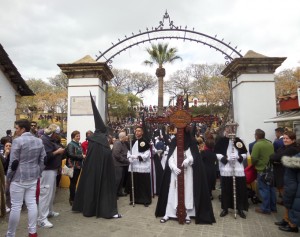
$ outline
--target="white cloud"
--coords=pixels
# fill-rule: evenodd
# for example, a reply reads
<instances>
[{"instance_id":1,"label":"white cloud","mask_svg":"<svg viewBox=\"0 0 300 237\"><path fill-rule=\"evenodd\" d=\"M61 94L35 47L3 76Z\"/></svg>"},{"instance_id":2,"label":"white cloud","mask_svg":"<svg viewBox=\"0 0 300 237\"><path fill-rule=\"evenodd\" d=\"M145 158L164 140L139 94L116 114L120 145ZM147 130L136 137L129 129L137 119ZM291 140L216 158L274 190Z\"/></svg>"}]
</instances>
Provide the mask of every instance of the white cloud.
<instances>
[{"instance_id":1,"label":"white cloud","mask_svg":"<svg viewBox=\"0 0 300 237\"><path fill-rule=\"evenodd\" d=\"M243 56L250 49L267 56L282 57L289 57L280 69L299 66L300 56L299 32L300 19L299 10L300 4L299 0L275 0L271 1L267 0L221 0L217 1L205 0L189 0L185 1L177 0L170 1L152 0L107 1L91 0L83 2L79 0L53 0L49 1L31 0L24 1L14 0L1 0L0 30L0 41L21 74L25 79L34 77L44 79L54 76L59 73L58 63L72 63L88 54L93 57L111 47L112 43L141 30L145 31L146 27L157 27L167 9L171 19L176 26L187 27L196 31L213 36L217 34L217 38L238 47ZM165 66L168 74L182 68L191 63L225 63L224 56L214 50L199 44L173 40L168 43L173 47L177 47L179 54L185 59L180 63ZM114 58L113 67L118 68L126 68L132 71L142 71L154 73L155 69L146 67L140 63L148 57L145 51L146 43L128 50Z\"/></svg>"}]
</instances>

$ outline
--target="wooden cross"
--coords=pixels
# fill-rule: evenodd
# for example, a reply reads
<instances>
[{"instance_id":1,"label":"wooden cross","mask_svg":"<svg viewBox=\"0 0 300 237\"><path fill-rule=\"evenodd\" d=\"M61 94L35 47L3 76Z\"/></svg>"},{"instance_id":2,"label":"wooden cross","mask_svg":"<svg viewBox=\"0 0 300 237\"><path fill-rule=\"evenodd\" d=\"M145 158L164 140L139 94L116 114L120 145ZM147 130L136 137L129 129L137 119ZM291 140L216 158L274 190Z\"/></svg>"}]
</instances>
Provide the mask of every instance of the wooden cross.
<instances>
[{"instance_id":1,"label":"wooden cross","mask_svg":"<svg viewBox=\"0 0 300 237\"><path fill-rule=\"evenodd\" d=\"M164 123L173 124L177 129L177 135L176 133L177 141L177 166L181 171L177 178L178 186L178 202L177 211L176 215L180 224L185 224L186 212L184 196L184 169L181 165L184 159L184 128L192 122L213 122L216 118L215 116L209 115L200 116L194 117L186 110L184 110L183 105L183 97L178 95L177 101L177 105L174 109L168 116L164 117L155 117L146 118L146 121L152 123Z\"/></svg>"}]
</instances>

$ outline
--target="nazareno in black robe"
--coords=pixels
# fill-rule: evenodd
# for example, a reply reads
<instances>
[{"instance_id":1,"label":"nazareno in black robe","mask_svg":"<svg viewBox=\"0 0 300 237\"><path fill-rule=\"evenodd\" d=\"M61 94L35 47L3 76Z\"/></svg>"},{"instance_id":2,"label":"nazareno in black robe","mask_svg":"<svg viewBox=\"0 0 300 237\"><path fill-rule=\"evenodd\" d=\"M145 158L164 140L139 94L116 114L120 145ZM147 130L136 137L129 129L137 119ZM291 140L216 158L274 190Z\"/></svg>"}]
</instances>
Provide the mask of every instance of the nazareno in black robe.
<instances>
[{"instance_id":1,"label":"nazareno in black robe","mask_svg":"<svg viewBox=\"0 0 300 237\"><path fill-rule=\"evenodd\" d=\"M189 148L194 159L193 168L193 191L194 195L195 215L195 224L211 224L216 222L213 211L212 204L210 198L210 193L208 187L207 179L203 162L197 146L197 143L195 139L190 137L189 133L185 133L185 141L184 150L187 150ZM168 164L168 160L173 153L176 147L176 136L171 142L170 148L164 172L161 186L155 213L155 217L162 217L165 215L168 198L169 188L171 173L172 172Z\"/></svg>"},{"instance_id":2,"label":"nazareno in black robe","mask_svg":"<svg viewBox=\"0 0 300 237\"><path fill-rule=\"evenodd\" d=\"M115 174L113 161L110 147L99 143L98 141L99 137L96 133L95 136L91 137L89 141L87 156L82 171L75 197L72 209L73 211L82 212L84 216L89 217L93 216L107 218L111 218L118 213L117 208L117 198L115 188Z\"/></svg>"},{"instance_id":3,"label":"nazareno in black robe","mask_svg":"<svg viewBox=\"0 0 300 237\"><path fill-rule=\"evenodd\" d=\"M82 170L81 175L76 192L72 210L76 212L82 212L84 216L89 217L93 216L107 218L111 218L118 214L117 205L116 185L115 176L115 170L111 151L106 134L107 129L103 122L99 112L91 95L91 99L95 123L95 132L92 136L88 138L88 147L86 159Z\"/></svg>"}]
</instances>

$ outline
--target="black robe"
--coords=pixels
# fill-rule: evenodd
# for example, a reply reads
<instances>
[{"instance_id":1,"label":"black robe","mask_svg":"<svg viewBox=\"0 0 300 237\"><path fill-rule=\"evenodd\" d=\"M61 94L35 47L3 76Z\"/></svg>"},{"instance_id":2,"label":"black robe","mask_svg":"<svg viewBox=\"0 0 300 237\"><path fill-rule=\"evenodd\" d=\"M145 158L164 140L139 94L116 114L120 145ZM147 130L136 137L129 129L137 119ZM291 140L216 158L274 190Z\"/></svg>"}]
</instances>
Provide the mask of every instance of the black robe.
<instances>
[{"instance_id":1,"label":"black robe","mask_svg":"<svg viewBox=\"0 0 300 237\"><path fill-rule=\"evenodd\" d=\"M210 193L208 187L206 174L204 165L200 154L198 148L196 140L191 137L189 143L185 142L185 150L189 148L194 159L193 168L193 182L195 213L195 224L210 224L215 223L215 219L213 211L212 204L210 198ZM170 180L171 176L171 170L168 164L168 160L167 160L164 173L159 196L157 204L155 213L156 217L162 217L165 215L168 198ZM170 147L168 158L172 155L176 147L176 136L172 141ZM185 135L185 139L189 135Z\"/></svg>"},{"instance_id":2,"label":"black robe","mask_svg":"<svg viewBox=\"0 0 300 237\"><path fill-rule=\"evenodd\" d=\"M89 217L93 216L107 218L111 218L118 213L117 208L117 198L115 189L116 185L115 178L115 173L111 150L104 134L95 134L89 139L89 143L86 160L84 164L75 197L72 210L78 212L82 212L84 216Z\"/></svg>"},{"instance_id":3,"label":"black robe","mask_svg":"<svg viewBox=\"0 0 300 237\"><path fill-rule=\"evenodd\" d=\"M163 153L161 154L154 154L152 160L153 158L155 170L155 177L156 193L154 194L159 195L160 188L162 180L164 170L162 165L161 162L162 156L165 154Z\"/></svg>"},{"instance_id":4,"label":"black robe","mask_svg":"<svg viewBox=\"0 0 300 237\"><path fill-rule=\"evenodd\" d=\"M210 150L205 150L201 152L201 154L207 175L208 187L210 191L215 190L216 181L217 175L217 166L218 162L217 158L216 153Z\"/></svg>"}]
</instances>

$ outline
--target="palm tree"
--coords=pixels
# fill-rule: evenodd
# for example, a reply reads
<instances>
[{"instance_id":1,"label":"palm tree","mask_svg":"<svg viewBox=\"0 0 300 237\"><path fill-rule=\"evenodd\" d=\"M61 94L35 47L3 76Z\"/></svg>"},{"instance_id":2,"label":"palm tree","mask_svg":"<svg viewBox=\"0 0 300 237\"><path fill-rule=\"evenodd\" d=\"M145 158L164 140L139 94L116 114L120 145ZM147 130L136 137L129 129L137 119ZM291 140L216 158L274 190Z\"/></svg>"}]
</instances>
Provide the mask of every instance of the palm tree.
<instances>
[{"instance_id":1,"label":"palm tree","mask_svg":"<svg viewBox=\"0 0 300 237\"><path fill-rule=\"evenodd\" d=\"M158 67L156 70L156 75L158 78L158 115L162 115L163 113L163 79L165 76L165 69L163 68L163 64L168 63L172 63L176 60L178 59L182 60L181 56L176 55L177 51L177 48L169 48L168 50L168 43L165 44L161 43L156 44L151 44L151 47L146 49L150 56L150 60L145 60L143 64L152 66L154 64L158 65Z\"/></svg>"}]
</instances>

